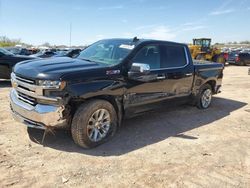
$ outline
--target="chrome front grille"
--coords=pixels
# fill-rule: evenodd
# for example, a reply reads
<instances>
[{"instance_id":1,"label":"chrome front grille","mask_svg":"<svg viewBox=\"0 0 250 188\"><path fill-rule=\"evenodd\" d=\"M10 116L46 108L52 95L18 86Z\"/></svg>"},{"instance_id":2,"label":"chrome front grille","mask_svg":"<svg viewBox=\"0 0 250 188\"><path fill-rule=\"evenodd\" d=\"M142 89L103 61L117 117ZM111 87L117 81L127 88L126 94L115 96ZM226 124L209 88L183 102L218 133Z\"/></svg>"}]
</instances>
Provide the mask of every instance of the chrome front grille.
<instances>
[{"instance_id":1,"label":"chrome front grille","mask_svg":"<svg viewBox=\"0 0 250 188\"><path fill-rule=\"evenodd\" d=\"M35 84L35 81L30 79L25 78L15 75L16 80L18 80L25 83L31 84Z\"/></svg>"},{"instance_id":2,"label":"chrome front grille","mask_svg":"<svg viewBox=\"0 0 250 188\"><path fill-rule=\"evenodd\" d=\"M29 79L19 76L18 76L13 73L11 75L11 79L12 85L16 92L16 94L19 100L27 104L34 106L37 104L37 100L40 99L46 101L57 102L58 100L58 98L52 98L43 96L43 90L44 90L42 86L39 86L35 84L37 82L34 80Z\"/></svg>"},{"instance_id":3,"label":"chrome front grille","mask_svg":"<svg viewBox=\"0 0 250 188\"><path fill-rule=\"evenodd\" d=\"M33 106L35 106L37 103L35 98L29 96L22 93L18 91L17 90L17 95L18 99Z\"/></svg>"}]
</instances>

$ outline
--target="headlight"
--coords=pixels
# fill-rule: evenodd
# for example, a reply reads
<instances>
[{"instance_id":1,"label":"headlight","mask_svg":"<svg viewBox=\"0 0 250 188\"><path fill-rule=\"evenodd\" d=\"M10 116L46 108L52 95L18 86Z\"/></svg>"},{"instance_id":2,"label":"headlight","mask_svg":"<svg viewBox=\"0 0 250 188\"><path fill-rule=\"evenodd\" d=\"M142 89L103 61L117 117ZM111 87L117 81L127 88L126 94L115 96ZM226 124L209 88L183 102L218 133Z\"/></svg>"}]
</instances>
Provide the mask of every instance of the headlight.
<instances>
[{"instance_id":1,"label":"headlight","mask_svg":"<svg viewBox=\"0 0 250 188\"><path fill-rule=\"evenodd\" d=\"M38 83L38 85L43 87L45 89L61 89L61 90L65 88L66 84L66 82L64 81L59 81L43 80L39 80Z\"/></svg>"}]
</instances>

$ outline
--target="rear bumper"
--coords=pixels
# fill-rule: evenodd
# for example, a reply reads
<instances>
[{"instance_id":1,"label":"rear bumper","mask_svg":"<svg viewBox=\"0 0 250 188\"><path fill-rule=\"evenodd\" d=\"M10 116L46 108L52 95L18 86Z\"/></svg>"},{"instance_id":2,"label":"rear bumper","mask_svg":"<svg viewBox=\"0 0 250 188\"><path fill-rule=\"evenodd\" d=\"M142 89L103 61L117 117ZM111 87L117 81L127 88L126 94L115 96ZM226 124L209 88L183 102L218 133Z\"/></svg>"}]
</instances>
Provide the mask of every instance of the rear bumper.
<instances>
[{"instance_id":1,"label":"rear bumper","mask_svg":"<svg viewBox=\"0 0 250 188\"><path fill-rule=\"evenodd\" d=\"M232 64L237 64L236 61L228 60L227 63Z\"/></svg>"},{"instance_id":2,"label":"rear bumper","mask_svg":"<svg viewBox=\"0 0 250 188\"><path fill-rule=\"evenodd\" d=\"M46 127L63 127L67 125L67 120L63 118L62 113L64 109L64 107L60 107L51 105L46 105L38 104L34 106L25 103L19 100L16 93L15 89L12 89L10 93L10 104L12 112L13 118L19 122L23 123L29 127L41 129L46 129Z\"/></svg>"}]
</instances>

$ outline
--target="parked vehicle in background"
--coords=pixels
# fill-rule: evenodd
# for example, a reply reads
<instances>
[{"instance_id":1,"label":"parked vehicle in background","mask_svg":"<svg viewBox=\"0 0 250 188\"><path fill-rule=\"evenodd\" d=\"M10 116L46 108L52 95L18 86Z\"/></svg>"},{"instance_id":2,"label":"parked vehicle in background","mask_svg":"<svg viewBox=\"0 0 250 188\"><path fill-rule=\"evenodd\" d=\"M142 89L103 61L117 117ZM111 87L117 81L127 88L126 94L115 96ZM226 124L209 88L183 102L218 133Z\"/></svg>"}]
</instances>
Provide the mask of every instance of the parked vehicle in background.
<instances>
[{"instance_id":1,"label":"parked vehicle in background","mask_svg":"<svg viewBox=\"0 0 250 188\"><path fill-rule=\"evenodd\" d=\"M28 55L26 56L31 55L31 53L28 49L19 47L11 47L7 48L4 48L13 54L18 55Z\"/></svg>"},{"instance_id":2,"label":"parked vehicle in background","mask_svg":"<svg viewBox=\"0 0 250 188\"><path fill-rule=\"evenodd\" d=\"M54 57L68 57L75 58L80 54L81 50L82 49L73 49L69 50L63 50L55 52L58 54L54 55Z\"/></svg>"},{"instance_id":3,"label":"parked vehicle in background","mask_svg":"<svg viewBox=\"0 0 250 188\"><path fill-rule=\"evenodd\" d=\"M11 72L14 65L19 62L26 60L35 59L32 57L20 55L16 55L8 51L3 48L0 48L0 78L3 79L9 79L10 77Z\"/></svg>"},{"instance_id":4,"label":"parked vehicle in background","mask_svg":"<svg viewBox=\"0 0 250 188\"><path fill-rule=\"evenodd\" d=\"M250 52L242 52L234 51L236 52L231 52L229 53L228 62L229 64L233 64L242 66L246 65L250 65Z\"/></svg>"},{"instance_id":5,"label":"parked vehicle in background","mask_svg":"<svg viewBox=\"0 0 250 188\"><path fill-rule=\"evenodd\" d=\"M45 58L49 58L54 56L58 54L57 53L49 50L44 50L40 51L37 53L29 56L34 57Z\"/></svg>"},{"instance_id":6,"label":"parked vehicle in background","mask_svg":"<svg viewBox=\"0 0 250 188\"><path fill-rule=\"evenodd\" d=\"M219 63L197 61L193 61L187 45L171 42L152 40L140 40L135 38L133 39L116 39L102 40L95 43L82 51L78 57L74 59L66 57L62 57L25 62L16 65L12 74L12 82L13 88L10 93L11 107L14 118L30 127L41 129L64 128L70 128L74 141L80 146L86 148L92 148L106 141L113 136L120 125L123 118L132 116L161 106L165 106L171 101L175 101L175 103L182 103L191 102L201 109L205 109L210 106L212 99L212 95L218 93L220 90L223 74L223 65Z\"/></svg>"},{"instance_id":7,"label":"parked vehicle in background","mask_svg":"<svg viewBox=\"0 0 250 188\"><path fill-rule=\"evenodd\" d=\"M228 53L228 58L227 62L230 64L235 64L236 58L237 56L238 58L238 54L241 52L239 51L232 51Z\"/></svg>"},{"instance_id":8,"label":"parked vehicle in background","mask_svg":"<svg viewBox=\"0 0 250 188\"><path fill-rule=\"evenodd\" d=\"M36 48L30 48L27 50L31 53L29 54L32 55L38 53L40 50Z\"/></svg>"}]
</instances>

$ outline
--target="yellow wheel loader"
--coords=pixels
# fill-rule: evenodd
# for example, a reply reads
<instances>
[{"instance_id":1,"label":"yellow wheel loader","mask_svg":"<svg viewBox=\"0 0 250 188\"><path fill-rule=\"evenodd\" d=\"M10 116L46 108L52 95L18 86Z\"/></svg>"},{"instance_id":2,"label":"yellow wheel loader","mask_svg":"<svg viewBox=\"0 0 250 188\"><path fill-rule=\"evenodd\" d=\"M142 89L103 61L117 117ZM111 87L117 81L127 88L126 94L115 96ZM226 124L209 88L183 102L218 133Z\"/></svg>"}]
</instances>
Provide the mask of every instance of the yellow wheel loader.
<instances>
[{"instance_id":1,"label":"yellow wheel loader","mask_svg":"<svg viewBox=\"0 0 250 188\"><path fill-rule=\"evenodd\" d=\"M209 38L200 38L196 39L193 39L193 44L189 46L190 51L193 59L211 61L220 63L225 64L226 60L225 56L224 58L224 53L221 52L221 50L211 46L211 39Z\"/></svg>"}]
</instances>

